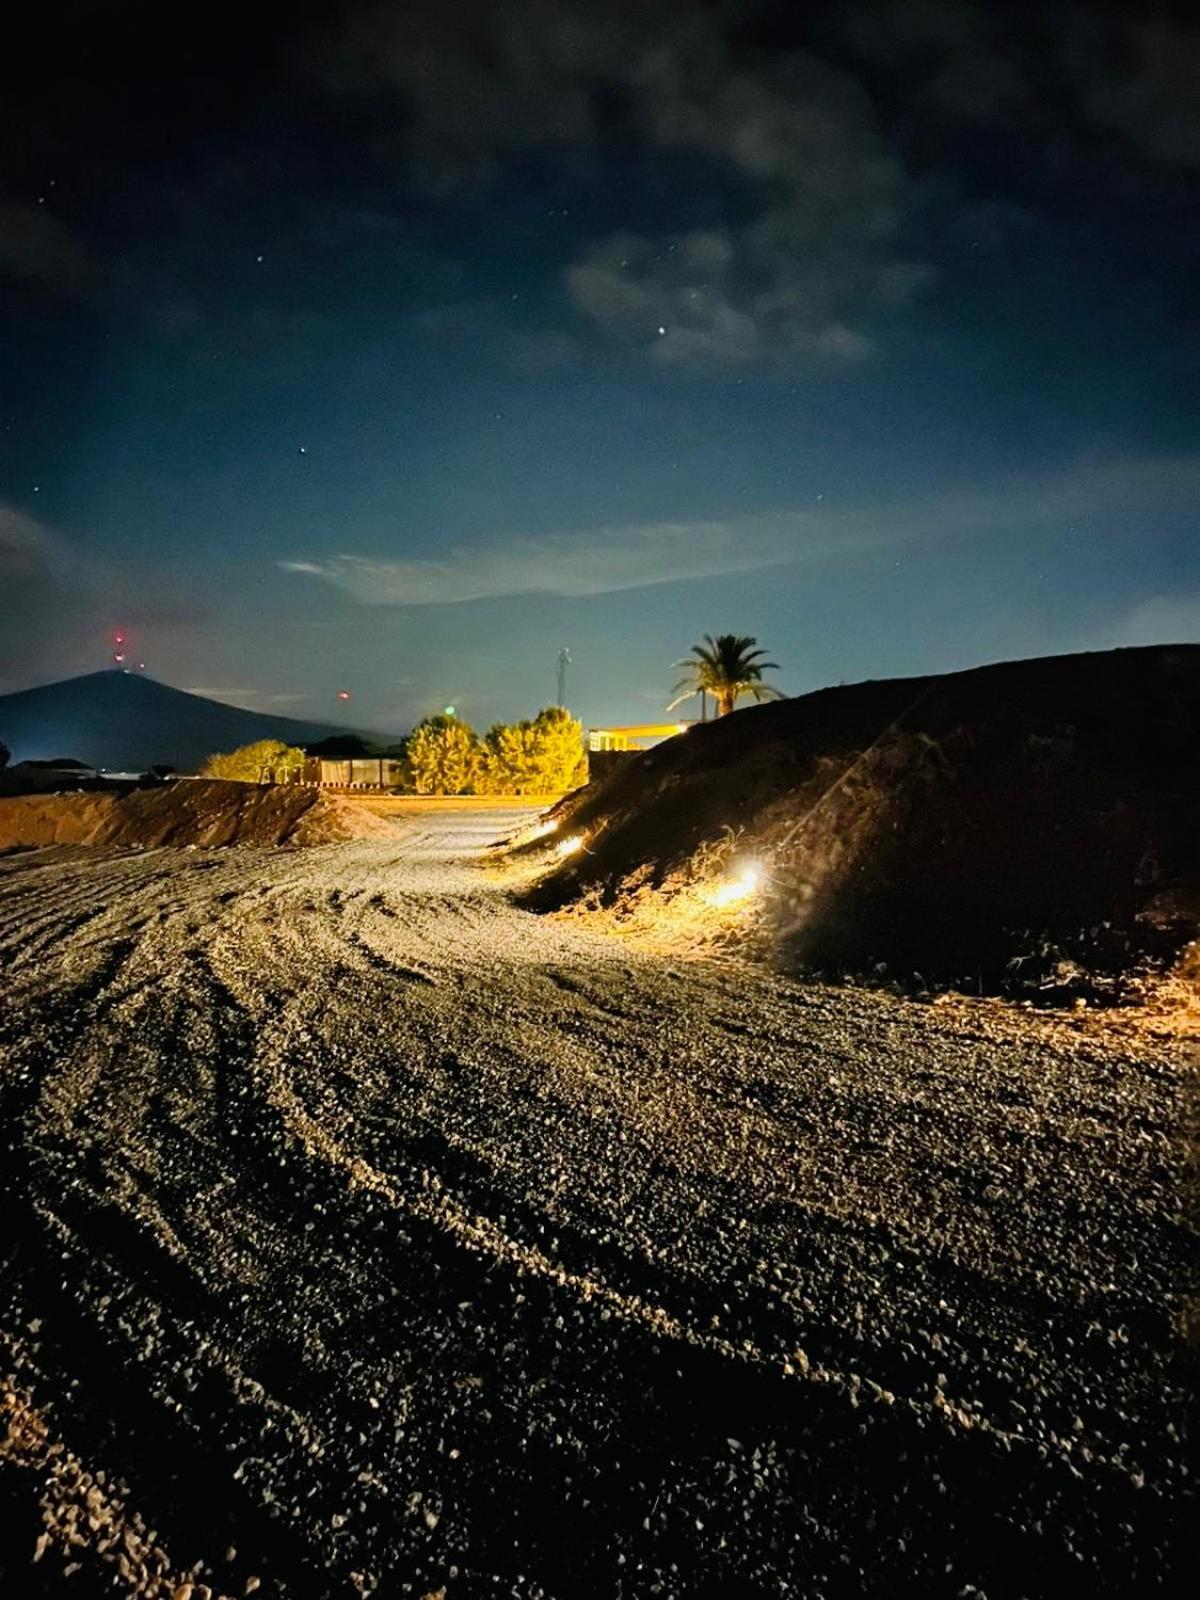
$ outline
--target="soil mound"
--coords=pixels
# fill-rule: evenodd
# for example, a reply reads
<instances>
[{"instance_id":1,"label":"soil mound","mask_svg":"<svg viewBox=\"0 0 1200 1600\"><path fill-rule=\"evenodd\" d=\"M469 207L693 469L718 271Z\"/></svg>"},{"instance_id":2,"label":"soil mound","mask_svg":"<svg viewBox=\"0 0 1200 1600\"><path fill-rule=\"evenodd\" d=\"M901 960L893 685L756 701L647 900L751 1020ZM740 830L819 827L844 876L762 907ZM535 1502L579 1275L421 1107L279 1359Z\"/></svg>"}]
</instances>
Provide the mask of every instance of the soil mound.
<instances>
[{"instance_id":1,"label":"soil mound","mask_svg":"<svg viewBox=\"0 0 1200 1600\"><path fill-rule=\"evenodd\" d=\"M309 846L391 831L390 825L349 801L305 786L269 786L211 780L183 780L160 787L123 794L66 794L19 796L0 800L0 850L70 844L136 847L253 845L260 846Z\"/></svg>"},{"instance_id":2,"label":"soil mound","mask_svg":"<svg viewBox=\"0 0 1200 1600\"><path fill-rule=\"evenodd\" d=\"M1200 749L1200 646L1182 645L1007 663L939 677L863 683L747 710L693 729L640 756L557 809L558 830L584 842L529 893L535 909L587 906L650 922L720 902L720 887L751 860L762 875L757 891L713 920L757 934L788 964L861 969L883 963L892 972L1069 990L1082 961L1094 971L1127 972L1145 957L1166 960L1196 935L1200 919L1200 834L1196 826Z\"/></svg>"}]
</instances>

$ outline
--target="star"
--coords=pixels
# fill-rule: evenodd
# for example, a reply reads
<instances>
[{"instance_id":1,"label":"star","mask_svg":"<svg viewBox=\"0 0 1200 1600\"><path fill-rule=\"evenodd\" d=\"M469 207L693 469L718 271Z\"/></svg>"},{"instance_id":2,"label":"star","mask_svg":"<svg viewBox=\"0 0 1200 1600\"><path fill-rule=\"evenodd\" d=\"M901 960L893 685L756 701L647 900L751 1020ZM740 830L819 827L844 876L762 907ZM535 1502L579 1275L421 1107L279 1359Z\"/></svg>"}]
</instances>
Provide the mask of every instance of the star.
<instances>
[{"instance_id":1,"label":"star","mask_svg":"<svg viewBox=\"0 0 1200 1600\"><path fill-rule=\"evenodd\" d=\"M300 445L298 453L302 455L306 454L306 447Z\"/></svg>"}]
</instances>

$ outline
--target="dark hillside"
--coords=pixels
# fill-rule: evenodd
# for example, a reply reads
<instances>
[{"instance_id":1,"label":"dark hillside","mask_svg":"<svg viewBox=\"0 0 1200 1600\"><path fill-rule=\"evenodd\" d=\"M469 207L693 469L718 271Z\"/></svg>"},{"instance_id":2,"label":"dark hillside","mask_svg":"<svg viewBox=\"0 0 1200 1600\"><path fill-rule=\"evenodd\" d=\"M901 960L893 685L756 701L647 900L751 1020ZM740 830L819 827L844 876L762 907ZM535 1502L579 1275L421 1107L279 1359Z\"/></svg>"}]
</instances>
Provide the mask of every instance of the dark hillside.
<instances>
[{"instance_id":1,"label":"dark hillside","mask_svg":"<svg viewBox=\"0 0 1200 1600\"><path fill-rule=\"evenodd\" d=\"M1037 941L1081 941L1125 961L1134 949L1176 943L1195 931L1200 904L1200 831L1196 828L1200 770L1200 646L1181 645L1007 663L940 677L863 683L751 709L691 730L635 760L571 806L561 827L585 836L587 848L563 861L534 891L534 903L546 909L586 901L649 916L736 861L754 857L765 873L753 920L786 961L803 964L883 962L906 971L1020 970Z\"/></svg>"},{"instance_id":2,"label":"dark hillside","mask_svg":"<svg viewBox=\"0 0 1200 1600\"><path fill-rule=\"evenodd\" d=\"M137 674L109 670L41 686L0 697L0 738L11 748L13 762L65 753L99 768L141 770L155 763L169 764L181 771L194 771L207 755L263 739L278 739L290 744L304 744L357 731L333 724L263 714L193 695Z\"/></svg>"}]
</instances>

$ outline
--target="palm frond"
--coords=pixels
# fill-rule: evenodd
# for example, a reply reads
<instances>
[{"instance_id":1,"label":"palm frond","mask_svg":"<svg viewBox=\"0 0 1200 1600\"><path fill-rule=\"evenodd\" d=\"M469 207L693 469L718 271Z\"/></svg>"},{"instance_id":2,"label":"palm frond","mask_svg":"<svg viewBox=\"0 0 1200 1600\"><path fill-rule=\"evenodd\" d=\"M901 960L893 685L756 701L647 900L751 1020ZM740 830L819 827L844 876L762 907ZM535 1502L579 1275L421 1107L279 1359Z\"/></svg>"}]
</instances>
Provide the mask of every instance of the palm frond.
<instances>
[{"instance_id":1,"label":"palm frond","mask_svg":"<svg viewBox=\"0 0 1200 1600\"><path fill-rule=\"evenodd\" d=\"M755 636L704 633L701 642L692 646L690 655L672 665L683 674L674 687L675 698L666 709L673 710L686 699L698 694L709 694L728 711L741 695L748 695L759 701L784 698L780 692L763 683L763 674L770 670L779 670L777 663L765 659L767 650L758 646Z\"/></svg>"}]
</instances>

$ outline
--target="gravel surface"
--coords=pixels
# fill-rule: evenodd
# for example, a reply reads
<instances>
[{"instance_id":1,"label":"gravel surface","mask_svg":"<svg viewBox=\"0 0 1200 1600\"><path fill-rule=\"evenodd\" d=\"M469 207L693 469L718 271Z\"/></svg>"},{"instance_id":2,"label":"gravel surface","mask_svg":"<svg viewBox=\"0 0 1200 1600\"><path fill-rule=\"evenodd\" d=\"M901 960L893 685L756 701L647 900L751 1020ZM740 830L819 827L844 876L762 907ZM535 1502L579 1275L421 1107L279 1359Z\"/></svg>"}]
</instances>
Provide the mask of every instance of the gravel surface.
<instances>
[{"instance_id":1,"label":"gravel surface","mask_svg":"<svg viewBox=\"0 0 1200 1600\"><path fill-rule=\"evenodd\" d=\"M1187 1045L984 1004L919 1005L876 993L788 981L748 966L670 960L512 905L504 883L472 858L518 814L478 813L397 821L389 836L296 852L46 850L0 860L0 953L7 967L0 1047L0 1320L1 1516L0 1593L183 1595L531 1597L1122 1596L1169 1592L1180 1573L1174 1535L1188 1486L1183 1428L1190 1367L1175 1332L1192 1240L1180 1215L1178 1134Z\"/></svg>"}]
</instances>

